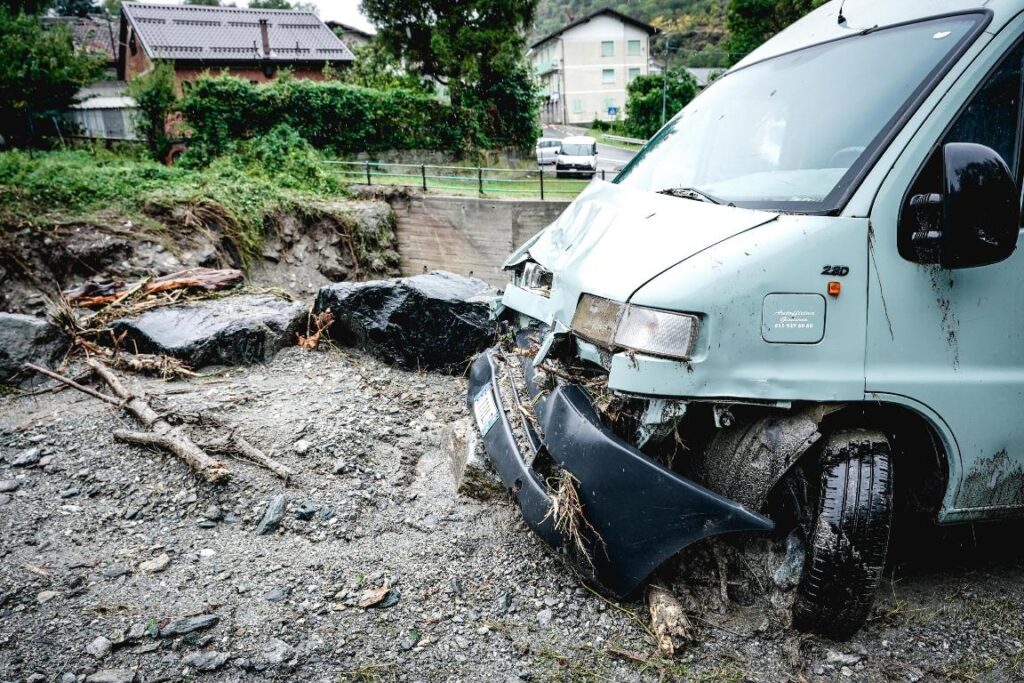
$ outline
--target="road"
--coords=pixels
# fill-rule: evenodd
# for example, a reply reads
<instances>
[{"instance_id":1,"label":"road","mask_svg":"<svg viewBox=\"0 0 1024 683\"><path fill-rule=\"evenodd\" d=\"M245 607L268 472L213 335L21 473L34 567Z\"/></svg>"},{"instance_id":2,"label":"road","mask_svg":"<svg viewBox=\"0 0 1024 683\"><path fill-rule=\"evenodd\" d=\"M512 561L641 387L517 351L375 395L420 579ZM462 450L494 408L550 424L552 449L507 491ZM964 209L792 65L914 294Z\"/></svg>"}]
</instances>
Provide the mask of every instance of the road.
<instances>
[{"instance_id":1,"label":"road","mask_svg":"<svg viewBox=\"0 0 1024 683\"><path fill-rule=\"evenodd\" d=\"M604 171L607 180L611 180L618 171L635 156L636 152L608 145L598 142L598 171ZM548 125L543 128L543 137L561 138L579 134L576 130L555 125ZM554 166L550 165L545 169L554 172Z\"/></svg>"}]
</instances>

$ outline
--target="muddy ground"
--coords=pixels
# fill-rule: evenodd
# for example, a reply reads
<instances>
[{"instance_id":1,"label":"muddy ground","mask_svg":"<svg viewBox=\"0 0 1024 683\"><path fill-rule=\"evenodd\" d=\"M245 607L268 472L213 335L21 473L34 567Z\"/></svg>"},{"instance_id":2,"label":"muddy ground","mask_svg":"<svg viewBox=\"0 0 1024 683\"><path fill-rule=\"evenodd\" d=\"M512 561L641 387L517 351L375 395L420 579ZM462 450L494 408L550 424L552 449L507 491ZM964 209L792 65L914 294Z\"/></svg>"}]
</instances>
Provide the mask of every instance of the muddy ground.
<instances>
[{"instance_id":1,"label":"muddy ground","mask_svg":"<svg viewBox=\"0 0 1024 683\"><path fill-rule=\"evenodd\" d=\"M463 378L400 371L347 351L291 349L266 366L233 369L197 380L168 382L133 377L161 409L211 414L240 426L247 436L300 473L287 486L264 469L232 459L233 480L220 488L201 482L179 460L113 441L110 431L132 420L76 392L0 395L0 577L0 681L176 681L180 680L411 681L687 681L1007 681L1024 679L1024 558L1021 527L994 526L937 533L903 529L894 540L896 559L888 573L872 620L856 638L841 644L772 627L759 605L694 614L700 639L672 661L655 655L641 602L608 602L587 589L529 533L509 501L483 503L457 496L438 442L442 426L465 416ZM263 536L255 533L269 501L282 492L288 505L279 529ZM381 604L363 609L358 602L385 584L390 588Z\"/></svg>"}]
</instances>

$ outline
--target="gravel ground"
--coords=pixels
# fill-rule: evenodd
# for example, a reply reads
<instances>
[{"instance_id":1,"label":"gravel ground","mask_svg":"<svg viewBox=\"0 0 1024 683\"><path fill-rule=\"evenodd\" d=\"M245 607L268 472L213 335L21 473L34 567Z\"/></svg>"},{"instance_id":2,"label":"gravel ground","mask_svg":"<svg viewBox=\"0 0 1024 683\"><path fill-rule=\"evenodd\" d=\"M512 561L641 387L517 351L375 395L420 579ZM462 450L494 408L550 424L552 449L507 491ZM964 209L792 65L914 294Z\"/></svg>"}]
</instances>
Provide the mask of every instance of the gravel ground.
<instances>
[{"instance_id":1,"label":"gravel ground","mask_svg":"<svg viewBox=\"0 0 1024 683\"><path fill-rule=\"evenodd\" d=\"M836 643L769 626L762 607L736 604L695 617L700 639L674 660L653 653L643 604L607 602L586 588L529 533L510 502L481 503L457 495L438 440L442 426L465 416L463 379L434 374L402 372L348 352L287 349L268 365L232 370L186 383L133 378L158 408L189 416L207 413L240 426L245 435L299 473L287 486L263 469L231 459L234 478L221 488L202 483L177 459L114 442L111 431L132 421L76 392L0 396L0 681L229 681L242 680L355 681L740 680L997 681L1024 680L1024 563L1019 526L896 536L896 561L869 625L850 642ZM283 493L283 517L275 530L258 534L266 510Z\"/></svg>"}]
</instances>

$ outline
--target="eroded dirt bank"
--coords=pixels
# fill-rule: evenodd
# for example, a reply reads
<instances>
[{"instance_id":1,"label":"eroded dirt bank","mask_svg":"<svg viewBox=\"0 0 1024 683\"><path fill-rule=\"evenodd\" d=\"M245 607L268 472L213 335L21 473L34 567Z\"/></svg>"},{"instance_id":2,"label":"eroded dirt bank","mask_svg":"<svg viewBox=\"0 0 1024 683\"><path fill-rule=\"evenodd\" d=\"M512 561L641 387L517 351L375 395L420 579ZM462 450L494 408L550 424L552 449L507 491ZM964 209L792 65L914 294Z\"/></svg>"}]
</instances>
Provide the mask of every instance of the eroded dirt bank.
<instances>
[{"instance_id":1,"label":"eroded dirt bank","mask_svg":"<svg viewBox=\"0 0 1024 683\"><path fill-rule=\"evenodd\" d=\"M149 392L155 405L190 415L204 412L242 426L247 435L299 473L288 485L246 462L230 461L236 477L222 488L202 483L177 459L113 441L111 431L127 422L108 407L72 391L0 398L0 681L139 680L302 680L513 681L520 680L871 681L1020 680L1024 673L1024 561L1019 528L987 527L943 535L899 534L894 541L897 558L868 627L846 644L775 628L760 605L744 608L741 586L724 587L732 598L721 615L714 604L697 605L698 641L672 662L655 656L642 603L609 603L586 589L525 528L510 502L480 503L457 495L438 445L442 426L465 416L463 379L436 374L399 371L352 352L289 348L267 365L233 369L202 379L166 382L131 375L129 380ZM277 531L256 534L269 502L281 492L287 499ZM370 590L389 587L377 606L361 608Z\"/></svg>"}]
</instances>

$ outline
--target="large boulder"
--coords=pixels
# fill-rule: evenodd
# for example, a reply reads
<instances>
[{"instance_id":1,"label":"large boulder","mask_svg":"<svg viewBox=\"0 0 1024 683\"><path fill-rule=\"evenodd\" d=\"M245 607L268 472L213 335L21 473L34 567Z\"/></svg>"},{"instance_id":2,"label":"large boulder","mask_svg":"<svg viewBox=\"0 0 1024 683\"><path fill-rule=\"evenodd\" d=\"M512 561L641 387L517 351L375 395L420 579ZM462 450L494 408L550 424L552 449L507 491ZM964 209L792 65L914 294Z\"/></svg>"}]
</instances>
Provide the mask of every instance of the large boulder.
<instances>
[{"instance_id":1,"label":"large boulder","mask_svg":"<svg viewBox=\"0 0 1024 683\"><path fill-rule=\"evenodd\" d=\"M0 383L12 380L26 361L46 366L55 361L66 351L69 339L45 319L28 315L5 313L0 313Z\"/></svg>"},{"instance_id":2,"label":"large boulder","mask_svg":"<svg viewBox=\"0 0 1024 683\"><path fill-rule=\"evenodd\" d=\"M295 344L297 332L305 332L306 304L286 300L272 295L251 294L204 300L150 310L134 318L115 321L111 326L116 337L126 334L121 347L141 353L162 354L179 358L194 368L210 365L235 365L269 361L280 349Z\"/></svg>"},{"instance_id":3,"label":"large boulder","mask_svg":"<svg viewBox=\"0 0 1024 683\"><path fill-rule=\"evenodd\" d=\"M472 356L493 343L494 325L489 316L489 299L497 292L483 280L440 271L404 278L353 283L343 282L321 288L314 303L314 313L330 311L334 318L329 334L334 339L349 346L360 346L386 362L410 369L436 369L448 372L461 372Z\"/></svg>"}]
</instances>

